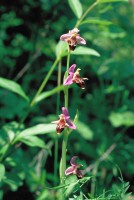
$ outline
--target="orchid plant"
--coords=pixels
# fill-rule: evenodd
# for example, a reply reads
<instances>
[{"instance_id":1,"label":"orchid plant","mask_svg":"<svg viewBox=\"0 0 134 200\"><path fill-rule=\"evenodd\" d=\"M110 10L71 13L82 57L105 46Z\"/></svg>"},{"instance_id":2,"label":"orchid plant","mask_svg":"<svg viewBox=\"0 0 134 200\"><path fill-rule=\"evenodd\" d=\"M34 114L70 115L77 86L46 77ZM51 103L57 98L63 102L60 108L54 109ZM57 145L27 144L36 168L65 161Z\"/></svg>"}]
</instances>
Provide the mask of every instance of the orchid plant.
<instances>
[{"instance_id":1,"label":"orchid plant","mask_svg":"<svg viewBox=\"0 0 134 200\"><path fill-rule=\"evenodd\" d=\"M59 115L59 119L60 120L51 122L57 125L56 130L57 134L61 134L61 133L64 129L63 139L62 150L61 167L60 174L61 184L64 184L66 179L65 175L67 176L73 174L77 176L78 178L82 178L83 176L79 168L81 165L76 164L75 159L76 161L77 156L73 156L70 162L72 166L66 169L66 161L67 143L69 134L69 130L67 129L73 129L75 130L77 128L75 124L70 120L70 118L68 110L68 88L66 88L66 86L76 83L81 89L85 89L85 80L88 80L88 78L81 78L80 75L80 71L79 67L75 72L76 64L71 65L69 69L70 61L70 53L75 50L77 44L80 44L85 45L86 43L85 39L79 36L81 35L77 33L80 31L76 28L73 29L68 32L70 33L64 34L60 37L60 41L61 40L68 43L69 48L68 48L67 67L66 71L68 72L68 76L67 77L65 73L65 79L63 84L65 88L64 96L65 102L65 107L62 107L62 114Z\"/></svg>"},{"instance_id":2,"label":"orchid plant","mask_svg":"<svg viewBox=\"0 0 134 200\"><path fill-rule=\"evenodd\" d=\"M54 129L57 134L57 138L62 138L62 149L59 169L60 183L60 188L62 188L62 200L66 198L64 194L66 187L66 181L68 177L75 176L77 181L83 180L84 174L81 169L82 165L77 163L76 161L79 156L69 155L67 150L68 144L68 138L77 128L76 120L72 120L71 112L69 115L70 108L69 107L69 88L68 86L76 84L79 88L77 89L85 89L88 78L86 77L81 77L81 69L79 68L76 69L77 63L72 64L71 59L71 54L77 50L77 45L86 45L86 40L79 34L80 30L77 28L80 26L87 15L101 0L97 0L92 4L88 8L84 13L80 15L79 12L76 12L78 19L75 26L70 30L66 33L60 36L60 41L67 43L67 47L65 52L66 60L66 70L63 78L63 83L62 85L64 93L64 105L60 105L61 111L59 117L60 118L55 121L50 122L55 125ZM4 147L1 151L1 155L0 160L2 162L6 160L6 156L12 153L12 149L15 145L18 147L16 144L22 142L26 143L26 140L31 139L29 143L32 145L30 142L37 140L39 143L41 148L44 147L42 143L35 135L35 130L31 133L30 127L27 131L21 130L24 122L33 108L39 101L42 97L42 93L49 79L57 65L61 66L62 55L57 55L57 56L48 73L45 77L35 95L29 104L29 98L28 101L28 108L25 114L21 120L17 128L15 128L16 132L14 135L9 137L10 141ZM25 99L27 99L27 97L21 88L16 83L14 91ZM9 87L15 84L14 83L7 81L4 87L9 89L12 91L13 89ZM70 166L66 168L67 154L70 161ZM57 159L58 149L58 144L55 150L55 160ZM42 130L39 133L39 127L36 127L37 134L42 134ZM46 133L49 130L45 127L43 131ZM1 167L3 174L5 169L2 165ZM59 80L59 84L61 87L61 83ZM56 168L57 166L55 163L54 167ZM57 113L57 117L58 115L60 113ZM58 68L58 72L60 71ZM53 90L51 94L52 96ZM4 79L1 80L4 81Z\"/></svg>"}]
</instances>

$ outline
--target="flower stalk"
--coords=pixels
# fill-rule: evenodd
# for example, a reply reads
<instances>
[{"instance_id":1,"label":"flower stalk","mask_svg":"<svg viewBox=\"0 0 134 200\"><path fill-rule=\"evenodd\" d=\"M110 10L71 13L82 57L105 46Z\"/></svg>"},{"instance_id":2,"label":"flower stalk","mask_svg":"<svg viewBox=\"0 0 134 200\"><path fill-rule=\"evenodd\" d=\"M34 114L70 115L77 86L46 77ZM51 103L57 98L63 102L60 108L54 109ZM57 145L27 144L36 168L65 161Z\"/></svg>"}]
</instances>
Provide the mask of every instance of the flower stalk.
<instances>
[{"instance_id":1,"label":"flower stalk","mask_svg":"<svg viewBox=\"0 0 134 200\"><path fill-rule=\"evenodd\" d=\"M65 87L64 90L64 96L65 102L65 106L68 110L68 87ZM67 72L69 68L70 58L71 51L68 49L68 54L67 61L67 65L66 72ZM65 72L65 78L67 78L67 74Z\"/></svg>"},{"instance_id":2,"label":"flower stalk","mask_svg":"<svg viewBox=\"0 0 134 200\"><path fill-rule=\"evenodd\" d=\"M66 151L67 147L68 135L68 128L66 128L63 135L62 148L62 152L61 167L61 176L60 174L61 180L61 184L64 184L65 182L65 177L66 163L66 153L67 149Z\"/></svg>"},{"instance_id":3,"label":"flower stalk","mask_svg":"<svg viewBox=\"0 0 134 200\"><path fill-rule=\"evenodd\" d=\"M76 29L79 25L80 26L81 23L88 13L102 0L96 0L92 5L88 7L88 8L77 22L75 26Z\"/></svg>"},{"instance_id":4,"label":"flower stalk","mask_svg":"<svg viewBox=\"0 0 134 200\"><path fill-rule=\"evenodd\" d=\"M58 171L57 172L58 166L58 139L56 136L54 146L54 185L58 184L57 183ZM61 59L58 64L58 73L57 86L60 86L61 84ZM59 114L60 108L60 91L58 91L57 96L56 111L57 115Z\"/></svg>"},{"instance_id":5,"label":"flower stalk","mask_svg":"<svg viewBox=\"0 0 134 200\"><path fill-rule=\"evenodd\" d=\"M78 34L79 30L77 28L73 28L75 29L69 31L67 34L64 34L60 37L60 41L61 40L68 43L68 48L67 65L66 72L64 77L64 81L68 78L68 74L70 63L70 57L71 51L74 51L76 47L77 44L80 44L85 45L86 43L86 41ZM61 184L65 184L65 176L66 164L66 160L67 144L69 134L68 127L67 127L64 132L63 136L62 149L61 168L60 173ZM66 86L64 90L65 107L67 110L68 108L68 86ZM79 78L79 80L84 80ZM75 74L73 73L73 75L77 75ZM75 127L76 128L71 128L73 129L77 128Z\"/></svg>"},{"instance_id":6,"label":"flower stalk","mask_svg":"<svg viewBox=\"0 0 134 200\"><path fill-rule=\"evenodd\" d=\"M61 184L64 184L65 182L65 178L66 162L66 153L67 149L68 133L68 128L66 128L63 135L62 148L62 154L61 163L62 161L61 168ZM64 92L65 103L65 107L68 109L68 87L65 87ZM68 53L67 62L67 66L66 71L68 71L70 62L70 56L71 52L69 48L68 49ZM65 73L65 77L66 79L66 75Z\"/></svg>"},{"instance_id":7,"label":"flower stalk","mask_svg":"<svg viewBox=\"0 0 134 200\"><path fill-rule=\"evenodd\" d=\"M60 59L61 58L57 58L53 64L47 75L44 79L38 90L36 94L31 102L30 107L33 107L35 105L36 99L40 94L43 90L51 75L56 66Z\"/></svg>"}]
</instances>

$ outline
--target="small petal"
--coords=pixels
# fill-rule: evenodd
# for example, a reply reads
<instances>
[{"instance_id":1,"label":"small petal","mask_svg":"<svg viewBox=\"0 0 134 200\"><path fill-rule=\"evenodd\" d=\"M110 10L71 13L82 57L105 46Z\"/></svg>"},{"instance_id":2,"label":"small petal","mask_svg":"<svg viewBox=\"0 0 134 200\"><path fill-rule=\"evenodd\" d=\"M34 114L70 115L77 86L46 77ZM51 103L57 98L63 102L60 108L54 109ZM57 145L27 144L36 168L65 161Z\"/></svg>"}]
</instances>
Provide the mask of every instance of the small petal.
<instances>
[{"instance_id":1,"label":"small petal","mask_svg":"<svg viewBox=\"0 0 134 200\"><path fill-rule=\"evenodd\" d=\"M76 68L76 64L74 64L69 68L68 73L70 74L74 73L74 69Z\"/></svg>"},{"instance_id":2,"label":"small petal","mask_svg":"<svg viewBox=\"0 0 134 200\"><path fill-rule=\"evenodd\" d=\"M79 29L75 28L72 30L68 32L71 34L78 33L79 31Z\"/></svg>"},{"instance_id":3,"label":"small petal","mask_svg":"<svg viewBox=\"0 0 134 200\"><path fill-rule=\"evenodd\" d=\"M70 34L68 33L69 34L65 34L61 35L60 40L65 41L66 41L66 39L70 38Z\"/></svg>"},{"instance_id":4,"label":"small petal","mask_svg":"<svg viewBox=\"0 0 134 200\"><path fill-rule=\"evenodd\" d=\"M57 124L59 123L59 120L55 121L53 121L50 123Z\"/></svg>"},{"instance_id":5,"label":"small petal","mask_svg":"<svg viewBox=\"0 0 134 200\"><path fill-rule=\"evenodd\" d=\"M77 165L76 162L75 162L78 157L79 156L73 156L71 159L70 163L72 166L76 166Z\"/></svg>"},{"instance_id":6,"label":"small petal","mask_svg":"<svg viewBox=\"0 0 134 200\"><path fill-rule=\"evenodd\" d=\"M73 74L71 74L65 79L64 84L65 85L71 85L73 82L72 78L73 80Z\"/></svg>"},{"instance_id":7,"label":"small petal","mask_svg":"<svg viewBox=\"0 0 134 200\"><path fill-rule=\"evenodd\" d=\"M84 44L85 46L86 42L82 37L78 36L75 38L77 39L77 43L80 44Z\"/></svg>"},{"instance_id":8,"label":"small petal","mask_svg":"<svg viewBox=\"0 0 134 200\"><path fill-rule=\"evenodd\" d=\"M68 167L65 171L65 175L67 175L74 174L76 170L76 167L74 166L70 166L72 167Z\"/></svg>"},{"instance_id":9,"label":"small petal","mask_svg":"<svg viewBox=\"0 0 134 200\"><path fill-rule=\"evenodd\" d=\"M62 107L62 112L65 117L69 117L68 109L64 107Z\"/></svg>"},{"instance_id":10,"label":"small petal","mask_svg":"<svg viewBox=\"0 0 134 200\"><path fill-rule=\"evenodd\" d=\"M66 123L68 124L69 128L74 129L76 129L75 123L74 125L73 123L70 119L66 119Z\"/></svg>"}]
</instances>

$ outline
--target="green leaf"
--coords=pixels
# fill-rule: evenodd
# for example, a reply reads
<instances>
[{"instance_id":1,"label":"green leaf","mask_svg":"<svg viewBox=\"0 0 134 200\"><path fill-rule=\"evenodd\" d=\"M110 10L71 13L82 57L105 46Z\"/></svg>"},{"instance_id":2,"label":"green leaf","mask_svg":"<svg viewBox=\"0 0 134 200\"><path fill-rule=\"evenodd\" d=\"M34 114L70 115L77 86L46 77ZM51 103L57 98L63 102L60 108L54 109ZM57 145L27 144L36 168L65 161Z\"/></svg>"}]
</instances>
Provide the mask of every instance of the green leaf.
<instances>
[{"instance_id":1,"label":"green leaf","mask_svg":"<svg viewBox=\"0 0 134 200\"><path fill-rule=\"evenodd\" d=\"M23 131L18 135L18 139L23 138L29 136L37 135L41 134L45 134L50 133L55 131L56 129L54 124L41 124L34 126L24 130L25 131Z\"/></svg>"},{"instance_id":2,"label":"green leaf","mask_svg":"<svg viewBox=\"0 0 134 200\"><path fill-rule=\"evenodd\" d=\"M125 111L127 112L121 113L112 112L109 117L110 122L111 122L114 127L119 127L124 125L125 126L130 127L128 126L133 126L134 124L134 113L133 113L129 111Z\"/></svg>"},{"instance_id":3,"label":"green leaf","mask_svg":"<svg viewBox=\"0 0 134 200\"><path fill-rule=\"evenodd\" d=\"M9 147L9 144L4 145L1 149L0 147L0 157L4 155L7 151Z\"/></svg>"},{"instance_id":4,"label":"green leaf","mask_svg":"<svg viewBox=\"0 0 134 200\"><path fill-rule=\"evenodd\" d=\"M58 86L51 90L46 92L41 93L36 99L35 102L37 103L53 95L54 94L55 94L60 91L64 90L64 86L62 85L60 86Z\"/></svg>"},{"instance_id":5,"label":"green leaf","mask_svg":"<svg viewBox=\"0 0 134 200\"><path fill-rule=\"evenodd\" d=\"M43 140L39 138L36 136L28 136L24 137L19 139L21 140L18 140L24 143L29 146L33 147L37 147L44 148L48 149Z\"/></svg>"},{"instance_id":6,"label":"green leaf","mask_svg":"<svg viewBox=\"0 0 134 200\"><path fill-rule=\"evenodd\" d=\"M82 15L83 12L82 7L82 6L79 0L68 0L69 5L72 10L77 18L79 19Z\"/></svg>"},{"instance_id":7,"label":"green leaf","mask_svg":"<svg viewBox=\"0 0 134 200\"><path fill-rule=\"evenodd\" d=\"M121 2L128 2L128 0L102 0L98 3L108 3Z\"/></svg>"},{"instance_id":8,"label":"green leaf","mask_svg":"<svg viewBox=\"0 0 134 200\"><path fill-rule=\"evenodd\" d=\"M3 164L0 164L0 182L2 180L5 174L5 168Z\"/></svg>"},{"instance_id":9,"label":"green leaf","mask_svg":"<svg viewBox=\"0 0 134 200\"><path fill-rule=\"evenodd\" d=\"M16 191L18 188L19 187L23 185L24 176L25 176L23 171L19 171L19 172L15 170L17 169L12 169L12 171L11 172L7 172L6 175L6 179L4 179L4 182L9 185L12 191Z\"/></svg>"},{"instance_id":10,"label":"green leaf","mask_svg":"<svg viewBox=\"0 0 134 200\"><path fill-rule=\"evenodd\" d=\"M112 23L112 22L105 20L103 20L92 18L85 20L80 24L93 24L106 25L111 25Z\"/></svg>"},{"instance_id":11,"label":"green leaf","mask_svg":"<svg viewBox=\"0 0 134 200\"><path fill-rule=\"evenodd\" d=\"M77 130L84 139L88 140L92 140L93 136L93 132L90 128L89 126L88 126L84 123L79 121L77 124Z\"/></svg>"},{"instance_id":12,"label":"green leaf","mask_svg":"<svg viewBox=\"0 0 134 200\"><path fill-rule=\"evenodd\" d=\"M80 190L80 186L78 178L77 179L76 175L69 175L66 179L66 183L70 183L69 184L66 189L65 191L65 195L68 197L71 193L77 192L75 191Z\"/></svg>"},{"instance_id":13,"label":"green leaf","mask_svg":"<svg viewBox=\"0 0 134 200\"><path fill-rule=\"evenodd\" d=\"M56 56L59 57L63 57L67 55L68 53L67 49L68 51L68 44L67 43L63 41L59 41L57 45L56 46Z\"/></svg>"},{"instance_id":14,"label":"green leaf","mask_svg":"<svg viewBox=\"0 0 134 200\"><path fill-rule=\"evenodd\" d=\"M76 51L71 52L71 54L76 55L89 55L98 56L99 58L100 54L98 52L90 48L84 47L78 47L74 50Z\"/></svg>"},{"instance_id":15,"label":"green leaf","mask_svg":"<svg viewBox=\"0 0 134 200\"><path fill-rule=\"evenodd\" d=\"M25 99L25 100L29 101L29 98L28 98L19 84L13 81L0 77L0 87L5 88L3 89L7 89L19 95Z\"/></svg>"},{"instance_id":16,"label":"green leaf","mask_svg":"<svg viewBox=\"0 0 134 200\"><path fill-rule=\"evenodd\" d=\"M107 94L115 93L125 90L125 87L121 85L118 86L110 85L103 91Z\"/></svg>"}]
</instances>

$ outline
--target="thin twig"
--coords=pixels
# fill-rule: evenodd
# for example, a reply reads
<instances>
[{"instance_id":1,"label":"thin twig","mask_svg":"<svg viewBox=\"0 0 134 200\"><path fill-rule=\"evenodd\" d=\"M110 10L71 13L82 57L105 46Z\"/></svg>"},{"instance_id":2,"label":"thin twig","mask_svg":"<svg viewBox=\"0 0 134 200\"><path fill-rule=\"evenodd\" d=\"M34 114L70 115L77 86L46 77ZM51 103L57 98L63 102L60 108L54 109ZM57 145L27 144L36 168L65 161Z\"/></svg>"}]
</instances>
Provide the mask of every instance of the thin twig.
<instances>
[{"instance_id":1,"label":"thin twig","mask_svg":"<svg viewBox=\"0 0 134 200\"><path fill-rule=\"evenodd\" d=\"M41 53L40 50L37 50L31 57L31 58L24 66L19 72L14 79L16 81L18 81L23 75L31 66L34 61L39 57Z\"/></svg>"},{"instance_id":2,"label":"thin twig","mask_svg":"<svg viewBox=\"0 0 134 200\"><path fill-rule=\"evenodd\" d=\"M115 143L111 145L106 151L107 152L103 152L105 153L94 163L90 165L84 170L82 170L82 174L84 175L88 172L92 170L96 165L97 164L105 160L106 160L106 159L116 147L116 144Z\"/></svg>"}]
</instances>

